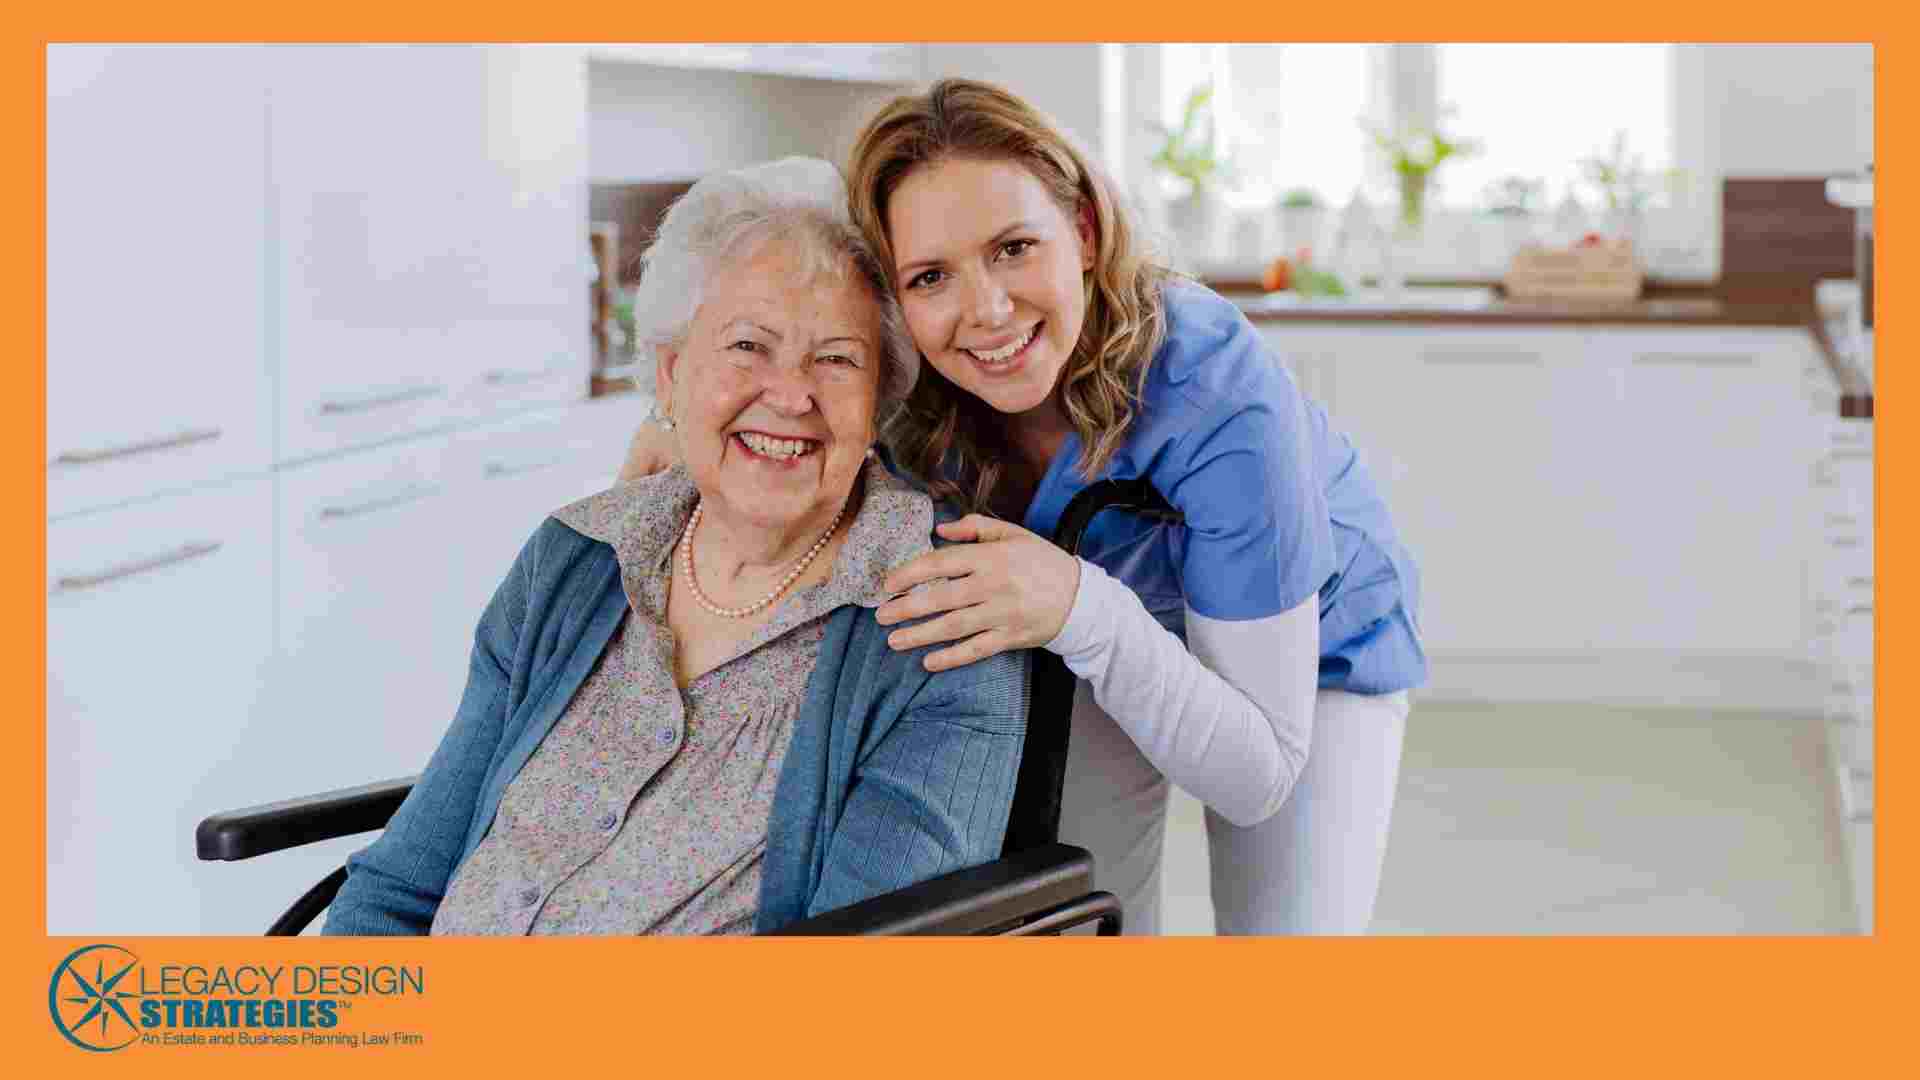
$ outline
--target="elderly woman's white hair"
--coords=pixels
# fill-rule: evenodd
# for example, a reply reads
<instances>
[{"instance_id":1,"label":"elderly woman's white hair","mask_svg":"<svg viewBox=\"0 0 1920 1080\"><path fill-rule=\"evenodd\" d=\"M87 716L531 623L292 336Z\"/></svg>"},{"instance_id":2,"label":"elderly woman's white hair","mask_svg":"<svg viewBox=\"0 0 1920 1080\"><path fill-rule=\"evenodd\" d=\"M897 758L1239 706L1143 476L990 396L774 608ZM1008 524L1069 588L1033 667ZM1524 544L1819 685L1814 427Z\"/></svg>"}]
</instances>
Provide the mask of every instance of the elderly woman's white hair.
<instances>
[{"instance_id":1,"label":"elderly woman's white hair","mask_svg":"<svg viewBox=\"0 0 1920 1080\"><path fill-rule=\"evenodd\" d=\"M672 204L642 258L642 276L634 298L636 342L645 361L651 361L655 347L681 345L714 272L730 260L750 257L765 241L777 237L793 242L812 275L840 277L851 267L881 308L881 402L903 401L918 376L919 358L881 265L849 216L845 183L833 165L819 159L796 156L706 176Z\"/></svg>"}]
</instances>

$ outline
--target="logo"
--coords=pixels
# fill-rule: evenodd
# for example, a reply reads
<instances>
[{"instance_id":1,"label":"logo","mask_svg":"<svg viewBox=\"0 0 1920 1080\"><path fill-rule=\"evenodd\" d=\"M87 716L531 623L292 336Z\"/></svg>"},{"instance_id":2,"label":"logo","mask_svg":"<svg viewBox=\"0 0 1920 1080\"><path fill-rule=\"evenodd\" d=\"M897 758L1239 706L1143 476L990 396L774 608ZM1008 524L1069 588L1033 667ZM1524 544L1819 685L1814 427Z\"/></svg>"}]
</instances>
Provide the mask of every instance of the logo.
<instances>
[{"instance_id":1,"label":"logo","mask_svg":"<svg viewBox=\"0 0 1920 1080\"><path fill-rule=\"evenodd\" d=\"M54 1025L68 1041L87 1051L112 1052L133 1044L139 1037L139 1029L126 1003L138 1000L141 995L127 989L140 981L127 979L139 967L139 958L124 948L109 944L95 944L76 949L55 968L49 987L49 1009Z\"/></svg>"},{"instance_id":2,"label":"logo","mask_svg":"<svg viewBox=\"0 0 1920 1080\"><path fill-rule=\"evenodd\" d=\"M416 966L341 964L208 964L144 960L118 944L96 943L73 950L52 970L47 1003L54 1028L72 1045L90 1052L113 1052L133 1045L209 1047L270 1047L291 1050L304 1047L382 1048L423 1046L426 1037L417 1032L374 1027L355 1019L355 1005L370 999L421 998L425 993L425 970Z\"/></svg>"}]
</instances>

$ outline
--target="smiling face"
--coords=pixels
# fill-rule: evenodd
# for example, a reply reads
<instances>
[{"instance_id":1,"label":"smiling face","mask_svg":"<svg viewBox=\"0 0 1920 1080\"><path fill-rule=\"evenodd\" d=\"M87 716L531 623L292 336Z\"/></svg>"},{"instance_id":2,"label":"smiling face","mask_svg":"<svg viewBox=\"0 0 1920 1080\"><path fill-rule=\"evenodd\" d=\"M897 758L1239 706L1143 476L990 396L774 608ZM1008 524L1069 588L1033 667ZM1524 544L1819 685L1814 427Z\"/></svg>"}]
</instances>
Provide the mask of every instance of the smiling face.
<instances>
[{"instance_id":1,"label":"smiling face","mask_svg":"<svg viewBox=\"0 0 1920 1080\"><path fill-rule=\"evenodd\" d=\"M814 274L791 242L776 237L745 258L731 260L708 279L700 306L679 348L660 350L656 376L659 400L670 402L684 461L701 494L705 511L738 526L794 534L823 530L850 495L874 435L882 363L879 306L852 270L838 276Z\"/></svg>"},{"instance_id":2,"label":"smiling face","mask_svg":"<svg viewBox=\"0 0 1920 1080\"><path fill-rule=\"evenodd\" d=\"M887 204L887 230L893 252L898 293L912 338L927 360L951 382L1005 414L1018 415L1047 407L1081 333L1085 315L1083 276L1095 259L1091 214L1063 209L1037 177L1016 162L955 158L916 168L896 186Z\"/></svg>"}]
</instances>

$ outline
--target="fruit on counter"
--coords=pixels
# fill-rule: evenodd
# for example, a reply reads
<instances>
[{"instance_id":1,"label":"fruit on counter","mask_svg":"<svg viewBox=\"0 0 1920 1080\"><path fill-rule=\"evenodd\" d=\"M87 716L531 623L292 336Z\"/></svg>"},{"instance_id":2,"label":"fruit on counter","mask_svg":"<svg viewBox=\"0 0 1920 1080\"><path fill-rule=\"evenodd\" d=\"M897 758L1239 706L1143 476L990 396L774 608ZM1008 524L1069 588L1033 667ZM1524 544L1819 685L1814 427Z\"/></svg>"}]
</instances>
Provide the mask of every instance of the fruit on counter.
<instances>
[{"instance_id":1,"label":"fruit on counter","mask_svg":"<svg viewBox=\"0 0 1920 1080\"><path fill-rule=\"evenodd\" d=\"M1261 280L1262 287L1269 292L1283 291L1291 287L1293 278L1293 269L1291 261L1284 256L1275 259L1263 272Z\"/></svg>"},{"instance_id":2,"label":"fruit on counter","mask_svg":"<svg viewBox=\"0 0 1920 1080\"><path fill-rule=\"evenodd\" d=\"M1291 290L1303 296L1346 296L1347 291L1341 279L1334 273L1317 269L1311 265L1311 248L1301 247L1293 258L1279 257L1266 267L1261 276L1262 287L1268 292Z\"/></svg>"},{"instance_id":3,"label":"fruit on counter","mask_svg":"<svg viewBox=\"0 0 1920 1080\"><path fill-rule=\"evenodd\" d=\"M1576 246L1581 248L1601 246L1604 242L1604 238L1600 234L1592 232L1588 232L1579 240Z\"/></svg>"}]
</instances>

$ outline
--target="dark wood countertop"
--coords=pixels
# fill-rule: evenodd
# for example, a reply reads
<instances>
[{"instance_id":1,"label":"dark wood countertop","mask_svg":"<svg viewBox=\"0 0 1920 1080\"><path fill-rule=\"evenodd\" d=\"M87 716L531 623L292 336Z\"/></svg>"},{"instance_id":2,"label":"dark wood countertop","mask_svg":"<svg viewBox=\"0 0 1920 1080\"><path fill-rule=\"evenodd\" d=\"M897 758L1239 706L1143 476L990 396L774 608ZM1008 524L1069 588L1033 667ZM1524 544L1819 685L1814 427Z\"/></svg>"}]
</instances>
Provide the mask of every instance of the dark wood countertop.
<instances>
[{"instance_id":1,"label":"dark wood countertop","mask_svg":"<svg viewBox=\"0 0 1920 1080\"><path fill-rule=\"evenodd\" d=\"M1433 325L1523 326L1671 326L1802 327L1815 339L1840 392L1839 413L1842 418L1871 419L1873 412L1871 383L1849 358L1838 352L1810 296L1754 297L1724 296L1705 286L1652 285L1640 300L1602 304L1504 299L1496 291L1483 303L1463 305L1392 306L1364 299L1348 301L1283 302L1261 307L1262 291L1248 282L1220 281L1207 283L1242 306L1250 320L1257 323L1415 323ZM1416 290L1440 287L1489 286L1486 282L1415 282Z\"/></svg>"}]
</instances>

